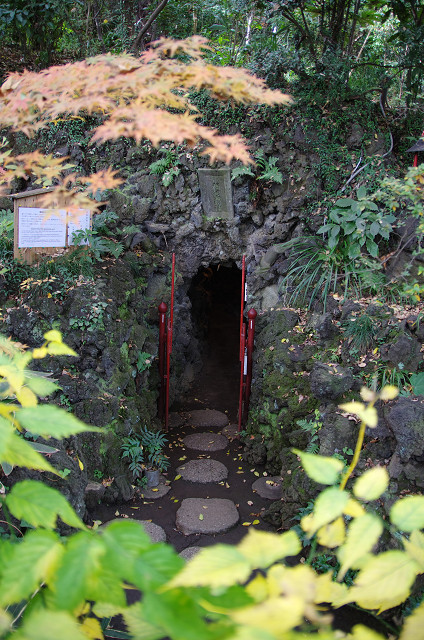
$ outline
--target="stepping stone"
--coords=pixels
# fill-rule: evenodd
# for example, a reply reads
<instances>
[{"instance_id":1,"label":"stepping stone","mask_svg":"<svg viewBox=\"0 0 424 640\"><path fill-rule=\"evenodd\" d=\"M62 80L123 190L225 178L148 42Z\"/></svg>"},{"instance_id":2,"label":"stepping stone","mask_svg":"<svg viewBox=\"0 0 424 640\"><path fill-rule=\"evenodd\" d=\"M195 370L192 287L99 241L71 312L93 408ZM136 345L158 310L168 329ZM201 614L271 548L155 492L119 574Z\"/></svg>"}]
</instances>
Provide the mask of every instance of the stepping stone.
<instances>
[{"instance_id":1,"label":"stepping stone","mask_svg":"<svg viewBox=\"0 0 424 640\"><path fill-rule=\"evenodd\" d=\"M214 482L216 483L225 480L228 476L228 470L225 465L218 461L209 459L199 459L197 460L191 460L178 468L177 473L181 475L184 480L191 482L195 482L203 484Z\"/></svg>"},{"instance_id":2,"label":"stepping stone","mask_svg":"<svg viewBox=\"0 0 424 640\"><path fill-rule=\"evenodd\" d=\"M197 427L225 427L229 422L228 418L226 414L217 410L206 409L204 410L194 410L186 413L185 415L190 424Z\"/></svg>"},{"instance_id":3,"label":"stepping stone","mask_svg":"<svg viewBox=\"0 0 424 640\"><path fill-rule=\"evenodd\" d=\"M169 419L168 422L169 428L177 428L181 426L185 423L185 418L183 417L179 414L175 412L171 412L169 415Z\"/></svg>"},{"instance_id":4,"label":"stepping stone","mask_svg":"<svg viewBox=\"0 0 424 640\"><path fill-rule=\"evenodd\" d=\"M228 425L222 429L221 433L231 440L232 440L238 436L238 425L236 424L230 424Z\"/></svg>"},{"instance_id":5,"label":"stepping stone","mask_svg":"<svg viewBox=\"0 0 424 640\"><path fill-rule=\"evenodd\" d=\"M188 448L203 451L217 451L225 449L228 445L228 439L221 434L217 434L209 432L204 432L187 435L183 440L183 442Z\"/></svg>"},{"instance_id":6,"label":"stepping stone","mask_svg":"<svg viewBox=\"0 0 424 640\"><path fill-rule=\"evenodd\" d=\"M163 528L149 521L137 520L133 518L116 518L101 525L99 529L104 529L112 523L115 522L135 522L140 525L142 525L142 527L150 538L152 542L166 542L166 534Z\"/></svg>"},{"instance_id":7,"label":"stepping stone","mask_svg":"<svg viewBox=\"0 0 424 640\"><path fill-rule=\"evenodd\" d=\"M165 480L162 476L160 482L157 487L150 488L146 488L141 489L141 493L142 497L155 500L164 497L170 490L172 486L165 484Z\"/></svg>"},{"instance_id":8,"label":"stepping stone","mask_svg":"<svg viewBox=\"0 0 424 640\"><path fill-rule=\"evenodd\" d=\"M148 535L153 543L162 542L166 542L166 534L163 528L151 522L147 521L138 521L142 524L145 531Z\"/></svg>"},{"instance_id":9,"label":"stepping stone","mask_svg":"<svg viewBox=\"0 0 424 640\"><path fill-rule=\"evenodd\" d=\"M192 546L188 547L182 551L179 555L186 560L189 560L197 554L204 547Z\"/></svg>"},{"instance_id":10,"label":"stepping stone","mask_svg":"<svg viewBox=\"0 0 424 640\"><path fill-rule=\"evenodd\" d=\"M200 498L189 498L182 501L181 506L177 512L176 517L176 526L184 535L199 534L216 534L225 532L235 526L239 520L239 513L234 503L227 499L208 498L204 499Z\"/></svg>"},{"instance_id":11,"label":"stepping stone","mask_svg":"<svg viewBox=\"0 0 424 640\"><path fill-rule=\"evenodd\" d=\"M252 489L258 493L260 497L267 499L275 500L279 500L282 496L282 480L281 476L275 476L273 477L262 477L255 481L252 485Z\"/></svg>"}]
</instances>

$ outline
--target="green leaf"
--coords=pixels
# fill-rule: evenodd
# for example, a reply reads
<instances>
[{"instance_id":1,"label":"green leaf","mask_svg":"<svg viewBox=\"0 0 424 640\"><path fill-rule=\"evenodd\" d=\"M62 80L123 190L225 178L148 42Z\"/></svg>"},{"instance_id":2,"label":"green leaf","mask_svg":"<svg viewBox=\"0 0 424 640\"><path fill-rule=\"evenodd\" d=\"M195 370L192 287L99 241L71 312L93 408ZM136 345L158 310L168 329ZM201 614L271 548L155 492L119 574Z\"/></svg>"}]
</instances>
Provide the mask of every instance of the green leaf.
<instances>
[{"instance_id":1,"label":"green leaf","mask_svg":"<svg viewBox=\"0 0 424 640\"><path fill-rule=\"evenodd\" d=\"M343 513L344 508L349 498L349 494L345 491L341 491L338 487L330 487L320 493L316 499L313 512L308 516L302 520L302 527L307 531L309 538L319 529L324 525L334 520ZM307 522L307 528L304 527Z\"/></svg>"},{"instance_id":2,"label":"green leaf","mask_svg":"<svg viewBox=\"0 0 424 640\"><path fill-rule=\"evenodd\" d=\"M219 544L203 549L186 564L183 569L170 583L170 587L183 586L204 586L217 587L230 586L235 584L244 582L249 576L251 572L251 564L246 558L237 548L228 545Z\"/></svg>"},{"instance_id":3,"label":"green leaf","mask_svg":"<svg viewBox=\"0 0 424 640\"><path fill-rule=\"evenodd\" d=\"M424 528L424 496L414 495L399 499L392 507L390 513L391 522L402 531L411 532L416 529L420 529Z\"/></svg>"},{"instance_id":4,"label":"green leaf","mask_svg":"<svg viewBox=\"0 0 424 640\"><path fill-rule=\"evenodd\" d=\"M164 545L155 545L142 552L134 564L135 573L134 584L144 591L148 589L156 589L171 580L185 565L184 560L178 556L174 549L170 546Z\"/></svg>"},{"instance_id":5,"label":"green leaf","mask_svg":"<svg viewBox=\"0 0 424 640\"><path fill-rule=\"evenodd\" d=\"M105 546L101 536L86 532L80 532L70 538L67 547L57 571L52 586L52 601L57 608L72 611L86 600L101 602L109 602L121 607L125 606L126 600L120 575L112 570L105 559Z\"/></svg>"},{"instance_id":6,"label":"green leaf","mask_svg":"<svg viewBox=\"0 0 424 640\"><path fill-rule=\"evenodd\" d=\"M349 245L348 254L349 258L353 260L360 256L361 252L359 243L357 242L351 242Z\"/></svg>"},{"instance_id":7,"label":"green leaf","mask_svg":"<svg viewBox=\"0 0 424 640\"><path fill-rule=\"evenodd\" d=\"M344 463L340 460L330 457L326 457L312 454L295 449L292 449L294 454L300 457L302 465L306 473L310 478L319 483L329 485L335 484L341 471L344 469Z\"/></svg>"},{"instance_id":8,"label":"green leaf","mask_svg":"<svg viewBox=\"0 0 424 640\"><path fill-rule=\"evenodd\" d=\"M389 476L385 467L377 466L368 470L359 477L355 482L353 488L353 492L356 497L368 501L377 500L387 489L389 482Z\"/></svg>"},{"instance_id":9,"label":"green leaf","mask_svg":"<svg viewBox=\"0 0 424 640\"><path fill-rule=\"evenodd\" d=\"M363 186L362 186L357 189L357 195L358 199L362 199L366 198L367 194L367 191L365 187Z\"/></svg>"},{"instance_id":10,"label":"green leaf","mask_svg":"<svg viewBox=\"0 0 424 640\"><path fill-rule=\"evenodd\" d=\"M7 506L11 512L16 518L25 520L35 527L43 527L52 529L56 526L56 522L58 515L67 524L73 527L80 528L85 528L85 526L62 494L58 491L40 482L31 480L25 480L13 486L6 499Z\"/></svg>"},{"instance_id":11,"label":"green leaf","mask_svg":"<svg viewBox=\"0 0 424 640\"><path fill-rule=\"evenodd\" d=\"M368 513L355 519L350 523L345 543L337 550L337 557L341 565L338 576L338 580L342 579L348 569L355 565L357 560L372 550L382 533L384 528L382 520L376 515Z\"/></svg>"},{"instance_id":12,"label":"green leaf","mask_svg":"<svg viewBox=\"0 0 424 640\"><path fill-rule=\"evenodd\" d=\"M102 431L99 428L87 425L70 413L56 406L46 404L35 407L20 409L17 413L17 419L21 425L32 433L46 437L52 436L57 439L65 438L78 433L89 431Z\"/></svg>"},{"instance_id":13,"label":"green leaf","mask_svg":"<svg viewBox=\"0 0 424 640\"><path fill-rule=\"evenodd\" d=\"M346 208L350 207L356 204L356 201L350 198L341 198L343 199L339 199L335 202L335 206L339 207Z\"/></svg>"},{"instance_id":14,"label":"green leaf","mask_svg":"<svg viewBox=\"0 0 424 640\"><path fill-rule=\"evenodd\" d=\"M26 378L26 383L29 388L40 397L45 397L49 395L60 388L57 384L46 378L41 376L31 376Z\"/></svg>"},{"instance_id":15,"label":"green leaf","mask_svg":"<svg viewBox=\"0 0 424 640\"><path fill-rule=\"evenodd\" d=\"M420 567L423 573L424 571L424 535L421 531L415 530L411 534L409 539L403 539L403 544L405 549L408 554Z\"/></svg>"},{"instance_id":16,"label":"green leaf","mask_svg":"<svg viewBox=\"0 0 424 640\"><path fill-rule=\"evenodd\" d=\"M27 533L22 541L14 545L11 557L3 564L0 595L0 606L7 606L29 598L49 577L52 571L56 569L63 551L63 547L57 534L51 531L38 530Z\"/></svg>"},{"instance_id":17,"label":"green leaf","mask_svg":"<svg viewBox=\"0 0 424 640\"><path fill-rule=\"evenodd\" d=\"M209 640L216 639L216 634L213 633L213 625L204 623L206 622L202 619L201 611L198 606L190 597L186 590L176 590L163 593L159 595L151 591L146 592L143 597L143 611L145 620L150 624L163 630L162 637L170 637L174 640Z\"/></svg>"},{"instance_id":18,"label":"green leaf","mask_svg":"<svg viewBox=\"0 0 424 640\"><path fill-rule=\"evenodd\" d=\"M143 552L152 547L152 542L140 523L133 521L118 521L114 521L100 532L105 543L106 551L105 561L109 567L124 579L134 584L137 577L135 567L135 563L137 559Z\"/></svg>"},{"instance_id":19,"label":"green leaf","mask_svg":"<svg viewBox=\"0 0 424 640\"><path fill-rule=\"evenodd\" d=\"M238 551L248 560L251 570L256 569L264 569L268 567L273 563L286 557L297 555L301 549L301 544L297 535L294 531L288 531L282 534L279 534L257 530L251 528L237 547Z\"/></svg>"},{"instance_id":20,"label":"green leaf","mask_svg":"<svg viewBox=\"0 0 424 640\"><path fill-rule=\"evenodd\" d=\"M57 472L50 464L47 460L33 449L28 442L16 435L15 431L10 422L0 416L0 460L1 464L7 463L12 466L17 466L51 472L57 475ZM33 412L33 409L28 410Z\"/></svg>"},{"instance_id":21,"label":"green leaf","mask_svg":"<svg viewBox=\"0 0 424 640\"><path fill-rule=\"evenodd\" d=\"M317 231L318 234L323 233L323 234L326 233L330 232L333 227L333 224L325 224L321 226Z\"/></svg>"},{"instance_id":22,"label":"green leaf","mask_svg":"<svg viewBox=\"0 0 424 640\"><path fill-rule=\"evenodd\" d=\"M42 609L31 612L25 619L23 625L18 630L14 632L14 640L59 640L87 640L87 636L81 631L81 627L69 613Z\"/></svg>"},{"instance_id":23,"label":"green leaf","mask_svg":"<svg viewBox=\"0 0 424 640\"><path fill-rule=\"evenodd\" d=\"M131 638L137 638L137 640L161 640L163 637L163 633L160 628L147 622L143 608L143 604L139 602L129 607L122 613Z\"/></svg>"},{"instance_id":24,"label":"green leaf","mask_svg":"<svg viewBox=\"0 0 424 640\"><path fill-rule=\"evenodd\" d=\"M369 232L370 230L370 234L374 236L378 234L380 230L380 226L379 222L375 221L371 224Z\"/></svg>"},{"instance_id":25,"label":"green leaf","mask_svg":"<svg viewBox=\"0 0 424 640\"><path fill-rule=\"evenodd\" d=\"M401 604L410 594L410 590L415 580L419 567L405 552L397 550L390 550L370 559L358 575L353 586L344 600L344 604L354 601L360 606L367 609L376 609L380 612Z\"/></svg>"},{"instance_id":26,"label":"green leaf","mask_svg":"<svg viewBox=\"0 0 424 640\"><path fill-rule=\"evenodd\" d=\"M56 448L51 446L36 442L29 441L28 444L36 451L40 453L48 454L52 454L57 452L60 450Z\"/></svg>"},{"instance_id":27,"label":"green leaf","mask_svg":"<svg viewBox=\"0 0 424 640\"><path fill-rule=\"evenodd\" d=\"M378 256L378 246L374 241L367 237L366 242L366 247L371 256L377 258Z\"/></svg>"}]
</instances>

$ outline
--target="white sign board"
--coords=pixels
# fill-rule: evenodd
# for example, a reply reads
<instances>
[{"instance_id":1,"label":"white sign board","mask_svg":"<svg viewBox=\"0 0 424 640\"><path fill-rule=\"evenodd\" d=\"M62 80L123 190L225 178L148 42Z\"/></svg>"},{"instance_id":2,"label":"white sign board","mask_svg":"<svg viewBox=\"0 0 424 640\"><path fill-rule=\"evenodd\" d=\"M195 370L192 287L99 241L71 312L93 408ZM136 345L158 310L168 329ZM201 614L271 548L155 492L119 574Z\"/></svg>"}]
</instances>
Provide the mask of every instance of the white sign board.
<instances>
[{"instance_id":1,"label":"white sign board","mask_svg":"<svg viewBox=\"0 0 424 640\"><path fill-rule=\"evenodd\" d=\"M82 210L77 220L76 221L74 215L72 221L68 221L68 245L70 246L74 244L72 235L76 232L80 230L89 230L91 226L90 212L87 210ZM89 243L88 239L79 242L78 244L88 245Z\"/></svg>"},{"instance_id":2,"label":"white sign board","mask_svg":"<svg viewBox=\"0 0 424 640\"><path fill-rule=\"evenodd\" d=\"M66 243L66 210L57 210L52 215L51 210L29 207L19 207L19 225L18 248L25 248L56 247L65 247Z\"/></svg>"},{"instance_id":3,"label":"white sign board","mask_svg":"<svg viewBox=\"0 0 424 640\"><path fill-rule=\"evenodd\" d=\"M81 229L90 229L90 212L82 210L77 220L73 217L67 224L67 212L64 210L51 210L32 207L19 207L19 223L18 248L58 248L66 246L66 239L69 246L73 244L72 239L73 233ZM85 240L82 244L89 244Z\"/></svg>"}]
</instances>

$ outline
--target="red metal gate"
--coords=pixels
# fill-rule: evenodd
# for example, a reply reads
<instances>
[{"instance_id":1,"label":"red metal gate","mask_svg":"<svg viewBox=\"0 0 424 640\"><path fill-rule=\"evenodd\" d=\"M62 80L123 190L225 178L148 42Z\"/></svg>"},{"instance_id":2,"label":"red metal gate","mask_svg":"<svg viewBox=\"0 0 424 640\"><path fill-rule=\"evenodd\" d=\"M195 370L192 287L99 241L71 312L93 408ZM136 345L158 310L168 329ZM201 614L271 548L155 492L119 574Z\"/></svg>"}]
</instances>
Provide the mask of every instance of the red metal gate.
<instances>
[{"instance_id":1,"label":"red metal gate","mask_svg":"<svg viewBox=\"0 0 424 640\"><path fill-rule=\"evenodd\" d=\"M240 316L240 349L239 353L240 361L240 376L239 399L238 424L238 431L241 431L242 424L244 425L247 421L250 399L252 376L252 357L254 345L255 322L257 315L256 309L250 309L247 315L248 319L247 326L244 317L244 312L247 299L246 269L245 262L245 256L243 256L242 263L241 309Z\"/></svg>"}]
</instances>

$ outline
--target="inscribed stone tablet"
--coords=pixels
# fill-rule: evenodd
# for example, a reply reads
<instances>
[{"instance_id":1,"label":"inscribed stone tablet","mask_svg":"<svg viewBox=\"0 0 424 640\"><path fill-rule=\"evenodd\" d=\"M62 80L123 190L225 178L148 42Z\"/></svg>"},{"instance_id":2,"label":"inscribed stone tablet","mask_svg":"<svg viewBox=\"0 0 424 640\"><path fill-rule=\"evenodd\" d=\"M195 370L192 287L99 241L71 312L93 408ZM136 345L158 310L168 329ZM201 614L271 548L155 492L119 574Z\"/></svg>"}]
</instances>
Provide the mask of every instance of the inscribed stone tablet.
<instances>
[{"instance_id":1,"label":"inscribed stone tablet","mask_svg":"<svg viewBox=\"0 0 424 640\"><path fill-rule=\"evenodd\" d=\"M203 168L198 170L200 188L202 204L206 216L216 218L224 218L229 219L234 217L231 183L231 176L229 168L212 169L210 168Z\"/></svg>"}]
</instances>

